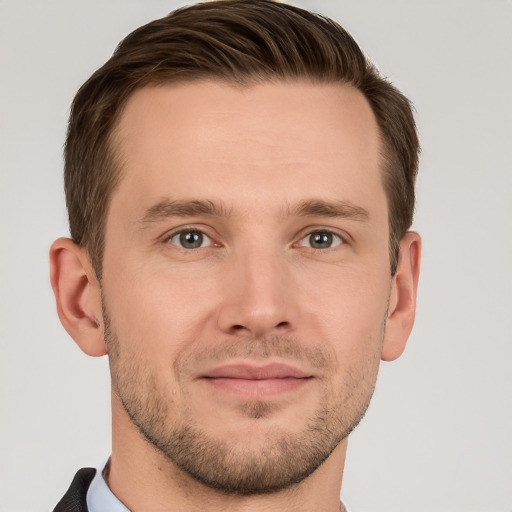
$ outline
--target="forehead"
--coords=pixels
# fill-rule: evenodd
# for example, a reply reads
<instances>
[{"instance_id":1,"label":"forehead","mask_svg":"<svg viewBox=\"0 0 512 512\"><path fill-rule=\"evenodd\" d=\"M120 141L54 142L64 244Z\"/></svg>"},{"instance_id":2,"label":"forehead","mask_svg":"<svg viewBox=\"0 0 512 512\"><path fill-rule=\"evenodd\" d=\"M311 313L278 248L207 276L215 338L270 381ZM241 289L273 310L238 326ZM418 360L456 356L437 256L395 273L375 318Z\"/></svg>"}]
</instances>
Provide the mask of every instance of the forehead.
<instances>
[{"instance_id":1,"label":"forehead","mask_svg":"<svg viewBox=\"0 0 512 512\"><path fill-rule=\"evenodd\" d=\"M209 81L142 88L135 92L128 102L119 122L114 139L122 170L121 182L112 199L113 207L117 204L133 210L145 208L167 196L179 199L218 199L234 207L249 209L257 203L265 203L265 208L303 200L305 195L334 199L369 202L368 195L382 192L378 127L370 107L362 94L351 86L291 82L269 83L240 87Z\"/></svg>"}]
</instances>

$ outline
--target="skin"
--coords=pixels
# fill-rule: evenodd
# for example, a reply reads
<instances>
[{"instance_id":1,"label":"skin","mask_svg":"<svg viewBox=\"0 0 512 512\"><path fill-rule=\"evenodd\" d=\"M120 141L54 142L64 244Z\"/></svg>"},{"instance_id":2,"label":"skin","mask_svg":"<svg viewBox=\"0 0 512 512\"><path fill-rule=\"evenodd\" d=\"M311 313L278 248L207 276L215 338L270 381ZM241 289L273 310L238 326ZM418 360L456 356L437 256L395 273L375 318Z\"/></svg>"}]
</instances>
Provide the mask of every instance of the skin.
<instances>
[{"instance_id":1,"label":"skin","mask_svg":"<svg viewBox=\"0 0 512 512\"><path fill-rule=\"evenodd\" d=\"M85 249L59 238L51 248L51 278L62 323L84 351L92 356L109 353L112 373L113 445L108 486L134 512L145 510L187 511L198 510L245 510L338 510L348 432L360 420L372 395L380 359L393 360L401 354L413 326L420 255L420 237L411 231L402 240L398 271L390 277L388 207L383 185L377 123L364 97L352 87L303 83L270 83L239 88L213 81L144 88L133 94L119 122L114 141L123 167L123 179L113 195L107 219L103 279L98 283ZM214 446L230 446L236 461L259 461L266 449L270 462L284 439L300 439L300 447L319 434L308 433L307 427L315 424L332 446L324 463L300 482L273 493L233 494L218 491L192 477L140 433L143 420L161 436L185 425L197 426ZM210 378L219 367L238 365L259 369L269 364L286 365L300 373L300 379L272 380ZM185 248L179 245L185 232L203 235L201 248ZM215 211L190 211L191 200L217 206ZM327 248L315 246L312 233L328 239Z\"/></svg>"}]
</instances>

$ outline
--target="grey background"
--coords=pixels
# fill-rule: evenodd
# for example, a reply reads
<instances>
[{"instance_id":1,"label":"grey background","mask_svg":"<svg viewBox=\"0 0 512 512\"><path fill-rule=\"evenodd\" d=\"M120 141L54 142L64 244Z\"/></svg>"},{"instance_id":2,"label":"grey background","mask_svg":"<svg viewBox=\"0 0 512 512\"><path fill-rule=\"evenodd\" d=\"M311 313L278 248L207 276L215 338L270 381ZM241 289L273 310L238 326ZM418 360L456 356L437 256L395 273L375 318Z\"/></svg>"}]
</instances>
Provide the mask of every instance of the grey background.
<instances>
[{"instance_id":1,"label":"grey background","mask_svg":"<svg viewBox=\"0 0 512 512\"><path fill-rule=\"evenodd\" d=\"M423 148L415 227L424 237L424 255L417 322L404 357L396 362L383 364L374 401L364 421L351 438L342 494L354 512L512 511L512 377L512 271L511 187L512 105L511 97L512 2L508 0L355 1L303 0L295 3L333 16L349 30L386 75L414 100ZM108 58L118 41L132 29L175 8L178 2L157 0L48 0L41 2L22 0L0 0L0 344L0 512L51 511L79 467L98 464L109 455L110 437L108 361L84 356L59 324L48 279L47 249L55 237L68 234L61 180L62 164L61 150L70 100L81 83Z\"/></svg>"}]
</instances>

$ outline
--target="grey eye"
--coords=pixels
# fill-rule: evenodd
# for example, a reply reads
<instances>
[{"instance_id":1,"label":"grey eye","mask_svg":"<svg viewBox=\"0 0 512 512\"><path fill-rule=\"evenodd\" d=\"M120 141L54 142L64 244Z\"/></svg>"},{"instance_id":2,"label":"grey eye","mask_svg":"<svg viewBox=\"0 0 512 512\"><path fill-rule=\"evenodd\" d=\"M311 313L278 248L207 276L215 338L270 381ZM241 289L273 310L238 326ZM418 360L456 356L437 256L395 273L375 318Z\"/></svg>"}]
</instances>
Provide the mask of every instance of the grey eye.
<instances>
[{"instance_id":1,"label":"grey eye","mask_svg":"<svg viewBox=\"0 0 512 512\"><path fill-rule=\"evenodd\" d=\"M300 241L299 245L305 247L309 247L315 249L326 249L338 246L342 244L343 242L340 236L328 231L315 231L310 233Z\"/></svg>"},{"instance_id":2,"label":"grey eye","mask_svg":"<svg viewBox=\"0 0 512 512\"><path fill-rule=\"evenodd\" d=\"M210 238L201 231L193 230L184 230L173 235L170 239L171 243L185 249L195 249L207 246L211 244Z\"/></svg>"}]
</instances>

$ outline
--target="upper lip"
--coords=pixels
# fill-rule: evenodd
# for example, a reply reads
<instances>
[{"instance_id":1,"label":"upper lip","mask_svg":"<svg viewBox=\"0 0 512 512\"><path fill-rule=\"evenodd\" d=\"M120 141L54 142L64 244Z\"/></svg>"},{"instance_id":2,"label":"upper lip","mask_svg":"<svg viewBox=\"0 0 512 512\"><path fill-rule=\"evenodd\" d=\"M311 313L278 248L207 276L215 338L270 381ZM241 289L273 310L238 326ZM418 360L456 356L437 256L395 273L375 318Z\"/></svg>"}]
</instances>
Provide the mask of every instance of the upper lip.
<instances>
[{"instance_id":1,"label":"upper lip","mask_svg":"<svg viewBox=\"0 0 512 512\"><path fill-rule=\"evenodd\" d=\"M229 378L238 379L257 380L287 378L306 378L313 376L291 365L279 363L273 363L262 365L258 365L243 363L238 364L227 364L209 370L201 376L205 378Z\"/></svg>"}]
</instances>

